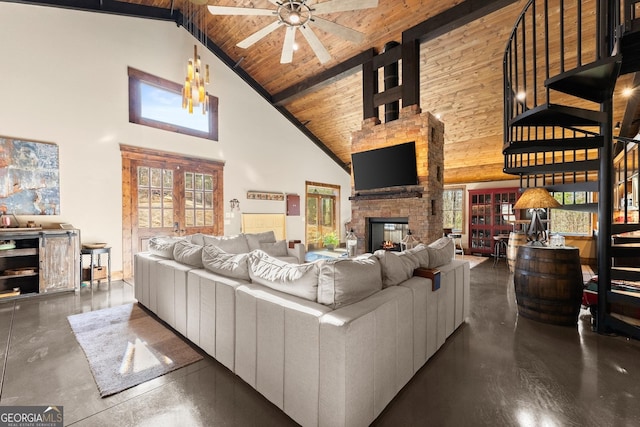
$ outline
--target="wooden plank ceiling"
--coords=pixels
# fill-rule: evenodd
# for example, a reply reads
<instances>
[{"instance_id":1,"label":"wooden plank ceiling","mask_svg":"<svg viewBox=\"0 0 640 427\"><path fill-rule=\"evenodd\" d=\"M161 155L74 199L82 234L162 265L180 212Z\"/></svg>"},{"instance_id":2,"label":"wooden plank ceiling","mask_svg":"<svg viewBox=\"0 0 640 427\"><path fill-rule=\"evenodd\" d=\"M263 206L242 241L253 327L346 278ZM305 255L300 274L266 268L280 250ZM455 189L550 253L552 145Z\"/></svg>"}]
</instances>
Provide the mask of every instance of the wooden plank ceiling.
<instances>
[{"instance_id":1,"label":"wooden plank ceiling","mask_svg":"<svg viewBox=\"0 0 640 427\"><path fill-rule=\"evenodd\" d=\"M204 20L208 37L239 72L248 75L271 101L279 99L282 93L294 93L307 82L317 80L354 57L369 50L381 53L386 42L402 40L402 33L456 6L467 4L476 8L492 3L499 6L497 10L463 25L444 23L438 36L422 40L420 51L420 101L422 110L438 114L445 125L445 184L511 179L515 177L502 174L503 156L502 58L509 34L527 0L500 1L448 0L380 0L377 8L328 14L321 17L366 34L363 43L355 44L311 26L332 57L327 63L321 64L301 34L297 34L298 49L294 54L292 64L281 64L280 59L285 29L279 28L247 49L238 48L236 44L275 19L270 16L215 16L207 12L206 5L275 9L275 5L267 0L195 0L189 7L196 7ZM350 134L360 128L362 117L362 74L359 67L345 68L344 72L295 96L286 96L279 106L320 145L324 146L347 170L350 163ZM102 0L100 6L129 3L168 10L171 15L187 8L186 0L127 0L122 2ZM621 96L615 96L614 122L623 121L627 100ZM616 94L633 83L631 74L620 79ZM76 0L66 0L67 6L82 8ZM326 0L309 1L315 5ZM637 132L637 126L627 132Z\"/></svg>"}]
</instances>

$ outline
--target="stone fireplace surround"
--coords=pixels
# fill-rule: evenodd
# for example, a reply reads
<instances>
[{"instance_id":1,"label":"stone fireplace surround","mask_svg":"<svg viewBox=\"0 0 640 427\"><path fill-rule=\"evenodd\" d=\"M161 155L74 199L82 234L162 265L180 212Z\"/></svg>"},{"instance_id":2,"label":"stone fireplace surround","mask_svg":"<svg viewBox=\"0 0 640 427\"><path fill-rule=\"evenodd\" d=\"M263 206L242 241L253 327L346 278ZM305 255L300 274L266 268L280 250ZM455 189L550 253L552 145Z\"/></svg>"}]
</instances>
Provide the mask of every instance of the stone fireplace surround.
<instances>
[{"instance_id":1,"label":"stone fireplace surround","mask_svg":"<svg viewBox=\"0 0 640 427\"><path fill-rule=\"evenodd\" d=\"M370 218L408 218L408 226L415 238L425 243L430 243L442 236L443 230L442 208L444 157L444 124L428 112L422 113L419 106L414 105L402 108L399 119L382 124L378 118L365 119L362 123L361 130L352 133L351 153L355 153L415 141L418 178L418 186L392 187L373 190L355 192L352 178L352 194L351 198L352 216L349 225L359 237L358 242L358 253L364 253L370 248L369 223Z\"/></svg>"}]
</instances>

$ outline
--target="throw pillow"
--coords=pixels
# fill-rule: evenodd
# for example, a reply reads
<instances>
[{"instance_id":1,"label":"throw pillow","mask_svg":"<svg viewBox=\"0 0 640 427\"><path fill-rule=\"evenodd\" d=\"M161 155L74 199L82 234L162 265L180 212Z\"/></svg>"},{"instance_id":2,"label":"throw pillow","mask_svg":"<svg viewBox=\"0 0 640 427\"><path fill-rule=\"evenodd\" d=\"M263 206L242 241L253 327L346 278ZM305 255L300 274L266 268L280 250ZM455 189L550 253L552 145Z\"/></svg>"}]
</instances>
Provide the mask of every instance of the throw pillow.
<instances>
[{"instance_id":1,"label":"throw pillow","mask_svg":"<svg viewBox=\"0 0 640 427\"><path fill-rule=\"evenodd\" d=\"M419 263L419 267L425 268L429 268L429 251L427 250L427 246L421 243L415 247L411 249L406 250L406 252L412 254L417 258Z\"/></svg>"},{"instance_id":2,"label":"throw pillow","mask_svg":"<svg viewBox=\"0 0 640 427\"><path fill-rule=\"evenodd\" d=\"M199 233L194 233L196 234L186 236L185 239L189 242L194 244L203 246L205 244L204 240L205 234Z\"/></svg>"},{"instance_id":3,"label":"throw pillow","mask_svg":"<svg viewBox=\"0 0 640 427\"><path fill-rule=\"evenodd\" d=\"M269 255L275 257L283 257L288 256L287 242L285 240L281 240L274 243L260 243L259 249L265 252Z\"/></svg>"},{"instance_id":4,"label":"throw pillow","mask_svg":"<svg viewBox=\"0 0 640 427\"><path fill-rule=\"evenodd\" d=\"M210 245L205 245L202 251L202 261L204 268L214 273L229 277L250 281L248 269L248 253L236 254L228 253L216 246Z\"/></svg>"},{"instance_id":5,"label":"throw pillow","mask_svg":"<svg viewBox=\"0 0 640 427\"><path fill-rule=\"evenodd\" d=\"M450 263L454 255L454 244L452 239L448 237L443 237L428 245L427 249L429 253L429 264L428 268L432 269Z\"/></svg>"},{"instance_id":6,"label":"throw pillow","mask_svg":"<svg viewBox=\"0 0 640 427\"><path fill-rule=\"evenodd\" d=\"M181 241L178 241L174 246L173 256L175 260L181 263L192 266L198 268L203 268L202 259L202 252L203 246L199 245L193 244L185 240Z\"/></svg>"},{"instance_id":7,"label":"throw pillow","mask_svg":"<svg viewBox=\"0 0 640 427\"><path fill-rule=\"evenodd\" d=\"M318 275L319 271L317 263L297 264L292 264L284 262L272 257L265 252L260 250L255 250L250 253L249 258L249 272L252 282L260 284L276 290L306 299L312 301L316 301L317 297Z\"/></svg>"},{"instance_id":8,"label":"throw pillow","mask_svg":"<svg viewBox=\"0 0 640 427\"><path fill-rule=\"evenodd\" d=\"M373 253L380 261L382 269L383 287L395 286L403 282L413 276L413 271L420 266L418 259L412 254L405 252L392 252L383 250L379 250Z\"/></svg>"},{"instance_id":9,"label":"throw pillow","mask_svg":"<svg viewBox=\"0 0 640 427\"><path fill-rule=\"evenodd\" d=\"M176 242L182 240L186 240L182 237L161 236L157 236L149 239L148 246L148 251L153 254L159 256L166 258L173 259L173 252Z\"/></svg>"},{"instance_id":10,"label":"throw pillow","mask_svg":"<svg viewBox=\"0 0 640 427\"><path fill-rule=\"evenodd\" d=\"M250 252L245 236L242 234L231 236L204 236L204 245L213 245L218 247L224 251L228 253L237 254Z\"/></svg>"},{"instance_id":11,"label":"throw pillow","mask_svg":"<svg viewBox=\"0 0 640 427\"><path fill-rule=\"evenodd\" d=\"M249 250L252 251L257 249L261 249L260 244L263 243L275 243L276 239L274 231L266 231L268 232L256 233L249 233L244 235L247 239Z\"/></svg>"},{"instance_id":12,"label":"throw pillow","mask_svg":"<svg viewBox=\"0 0 640 427\"><path fill-rule=\"evenodd\" d=\"M321 262L318 283L318 302L334 309L351 304L366 298L382 289L382 282L381 267L377 257L368 254L353 258L338 258Z\"/></svg>"}]
</instances>

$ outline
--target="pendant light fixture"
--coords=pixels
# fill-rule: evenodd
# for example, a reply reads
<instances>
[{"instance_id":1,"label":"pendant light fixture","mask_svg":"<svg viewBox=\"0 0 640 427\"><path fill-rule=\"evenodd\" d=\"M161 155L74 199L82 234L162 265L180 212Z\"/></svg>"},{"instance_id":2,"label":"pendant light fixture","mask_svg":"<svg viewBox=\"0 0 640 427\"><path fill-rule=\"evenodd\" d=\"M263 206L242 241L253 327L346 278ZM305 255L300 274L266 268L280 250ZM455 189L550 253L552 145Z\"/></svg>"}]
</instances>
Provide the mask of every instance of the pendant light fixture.
<instances>
[{"instance_id":1,"label":"pendant light fixture","mask_svg":"<svg viewBox=\"0 0 640 427\"><path fill-rule=\"evenodd\" d=\"M194 45L194 56L188 60L187 73L182 93L182 107L192 114L194 107L201 106L202 114L206 114L208 110L208 93L205 89L205 85L209 85L209 65L205 64L204 74L202 71L201 59L197 51L197 45Z\"/></svg>"},{"instance_id":2,"label":"pendant light fixture","mask_svg":"<svg viewBox=\"0 0 640 427\"><path fill-rule=\"evenodd\" d=\"M188 59L185 82L182 91L182 108L187 110L192 115L195 107L200 107L203 115L207 113L209 108L208 102L209 96L205 88L210 82L210 76L209 65L205 64L203 70L202 62L197 50L197 45L194 45L193 57ZM200 7L197 7L203 3L197 0L185 1L183 16L183 26L204 45L207 46L207 37L205 31L205 18L206 12Z\"/></svg>"}]
</instances>

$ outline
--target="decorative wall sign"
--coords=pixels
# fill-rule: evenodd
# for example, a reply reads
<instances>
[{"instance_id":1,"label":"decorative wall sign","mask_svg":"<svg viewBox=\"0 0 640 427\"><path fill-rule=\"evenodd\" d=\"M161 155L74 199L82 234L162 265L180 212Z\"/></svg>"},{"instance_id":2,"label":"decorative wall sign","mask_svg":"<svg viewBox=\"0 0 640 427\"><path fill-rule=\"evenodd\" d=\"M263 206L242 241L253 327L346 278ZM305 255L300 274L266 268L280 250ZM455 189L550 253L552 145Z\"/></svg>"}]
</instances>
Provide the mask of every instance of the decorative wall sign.
<instances>
[{"instance_id":1,"label":"decorative wall sign","mask_svg":"<svg viewBox=\"0 0 640 427\"><path fill-rule=\"evenodd\" d=\"M0 137L0 211L20 215L60 215L59 161L58 146L52 143L37 142L5 137Z\"/></svg>"},{"instance_id":2,"label":"decorative wall sign","mask_svg":"<svg viewBox=\"0 0 640 427\"><path fill-rule=\"evenodd\" d=\"M272 192L251 191L247 191L247 199L252 200L259 200L280 201L284 201L285 198L284 193Z\"/></svg>"}]
</instances>

